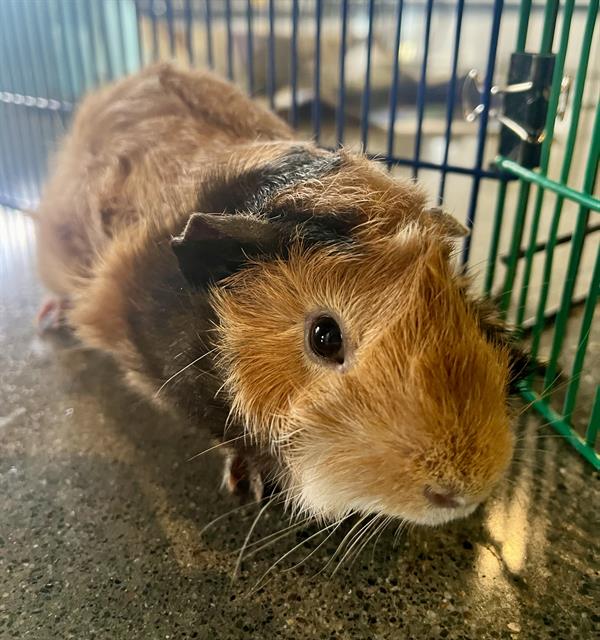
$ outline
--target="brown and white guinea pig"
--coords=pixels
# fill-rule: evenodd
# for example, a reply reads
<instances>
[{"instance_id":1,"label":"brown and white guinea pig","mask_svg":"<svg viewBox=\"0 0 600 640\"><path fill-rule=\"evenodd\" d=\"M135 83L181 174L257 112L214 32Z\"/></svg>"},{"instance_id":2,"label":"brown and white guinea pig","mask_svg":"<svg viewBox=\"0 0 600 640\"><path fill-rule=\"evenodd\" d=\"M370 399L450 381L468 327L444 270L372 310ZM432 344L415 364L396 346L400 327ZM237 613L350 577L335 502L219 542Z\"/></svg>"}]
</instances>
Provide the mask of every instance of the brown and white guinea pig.
<instances>
[{"instance_id":1,"label":"brown and white guinea pig","mask_svg":"<svg viewBox=\"0 0 600 640\"><path fill-rule=\"evenodd\" d=\"M462 225L438 209L427 208L425 195L411 182L395 181L375 163L345 151L329 152L297 139L285 123L215 76L159 64L88 97L80 107L36 216L40 275L54 293L70 324L85 344L112 353L130 382L145 394L192 417L204 414L208 398L216 396L229 413L228 429L218 420L213 435L228 441L228 481L231 488L250 482L256 494L267 479L276 483L293 509L328 520L351 513L382 514L419 523L436 524L469 514L491 492L510 462L514 443L508 401L510 386L526 368L528 360L490 311L468 293L466 280L455 272L451 259L452 241L463 233ZM54 307L43 306L42 322Z\"/></svg>"}]
</instances>

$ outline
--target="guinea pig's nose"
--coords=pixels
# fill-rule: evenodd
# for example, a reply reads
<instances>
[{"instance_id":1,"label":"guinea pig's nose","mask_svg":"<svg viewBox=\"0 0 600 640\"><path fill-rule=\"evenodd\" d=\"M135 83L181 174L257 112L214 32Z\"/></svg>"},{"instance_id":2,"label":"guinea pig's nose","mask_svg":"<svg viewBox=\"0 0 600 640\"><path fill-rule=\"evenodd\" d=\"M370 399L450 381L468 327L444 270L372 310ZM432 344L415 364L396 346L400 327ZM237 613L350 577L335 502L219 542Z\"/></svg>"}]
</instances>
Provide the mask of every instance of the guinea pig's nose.
<instances>
[{"instance_id":1,"label":"guinea pig's nose","mask_svg":"<svg viewBox=\"0 0 600 640\"><path fill-rule=\"evenodd\" d=\"M454 491L445 489L439 490L434 489L430 486L426 485L424 489L424 494L425 496L433 506L441 508L457 508L464 505L465 500Z\"/></svg>"}]
</instances>

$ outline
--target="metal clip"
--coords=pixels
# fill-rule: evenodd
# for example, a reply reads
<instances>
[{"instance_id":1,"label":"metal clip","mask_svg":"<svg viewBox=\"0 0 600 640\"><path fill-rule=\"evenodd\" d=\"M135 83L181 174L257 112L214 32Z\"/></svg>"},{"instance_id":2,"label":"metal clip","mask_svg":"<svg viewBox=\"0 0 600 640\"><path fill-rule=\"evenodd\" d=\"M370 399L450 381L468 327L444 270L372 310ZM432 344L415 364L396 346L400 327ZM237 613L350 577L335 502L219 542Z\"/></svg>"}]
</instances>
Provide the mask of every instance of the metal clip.
<instances>
[{"instance_id":1,"label":"metal clip","mask_svg":"<svg viewBox=\"0 0 600 640\"><path fill-rule=\"evenodd\" d=\"M496 85L490 89L488 104L488 116L500 122L502 126L500 131L499 154L520 163L527 168L533 168L539 165L541 154L541 146L546 137L545 128L553 77L555 58L554 54L537 54L518 52L511 55L507 84L503 86ZM469 122L475 121L485 110L483 86L477 70L473 69L468 74L464 82L462 91L464 117ZM561 90L557 112L557 117L564 118L570 85L570 78L564 78L561 84Z\"/></svg>"},{"instance_id":2,"label":"metal clip","mask_svg":"<svg viewBox=\"0 0 600 640\"><path fill-rule=\"evenodd\" d=\"M480 101L484 91L483 84L477 69L471 69L468 73L463 84L462 91L463 117L468 122L473 122L478 119L485 109L485 105L481 102L474 106L469 103L469 98L475 94ZM505 94L513 94L528 91L533 87L533 82L527 81L503 86L495 85L490 89L490 94L491 98L489 112L489 116L498 120L516 131L521 129L521 135L525 135L523 139L527 139L527 135L524 129L513 121L500 114L502 103L498 100L493 103L493 98L501 96Z\"/></svg>"},{"instance_id":3,"label":"metal clip","mask_svg":"<svg viewBox=\"0 0 600 640\"><path fill-rule=\"evenodd\" d=\"M469 99L474 93L479 100L483 94L483 86L478 69L471 69L468 73L464 81L462 88L462 94L463 116L467 122L475 122L485 109L483 102L473 106L469 103ZM572 78L566 74L562 79L556 115L559 120L564 120L569 101L572 84ZM533 86L532 81L528 81L504 86L495 85L489 90L492 97L500 96L504 94L512 94L530 90ZM499 116L500 105L498 104L494 107L490 106L490 117L503 121Z\"/></svg>"}]
</instances>

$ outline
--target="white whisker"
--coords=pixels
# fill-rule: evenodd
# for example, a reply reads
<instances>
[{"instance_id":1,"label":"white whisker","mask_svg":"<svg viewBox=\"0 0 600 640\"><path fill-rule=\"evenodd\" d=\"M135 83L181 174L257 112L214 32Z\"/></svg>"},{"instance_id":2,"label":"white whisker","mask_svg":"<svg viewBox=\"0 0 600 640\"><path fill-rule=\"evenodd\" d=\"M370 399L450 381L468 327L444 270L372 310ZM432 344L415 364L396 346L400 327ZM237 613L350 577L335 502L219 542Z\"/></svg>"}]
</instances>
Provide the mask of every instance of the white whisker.
<instances>
[{"instance_id":1,"label":"white whisker","mask_svg":"<svg viewBox=\"0 0 600 640\"><path fill-rule=\"evenodd\" d=\"M312 539L335 526L340 525L341 520L328 525L327 525L296 545L282 556L267 569L259 579L249 594L250 595L255 592L266 576L282 561L296 550Z\"/></svg>"},{"instance_id":2,"label":"white whisker","mask_svg":"<svg viewBox=\"0 0 600 640\"><path fill-rule=\"evenodd\" d=\"M224 446L241 439L245 438L245 434L236 437L225 441L220 442L190 457L186 462L189 462L203 455L220 447Z\"/></svg>"},{"instance_id":3,"label":"white whisker","mask_svg":"<svg viewBox=\"0 0 600 640\"><path fill-rule=\"evenodd\" d=\"M233 582L238 574L240 569L244 552L246 548L254 530L260 518L273 501L269 500L260 510L256 517L252 523L250 528L246 536L243 544L240 550L234 569L232 576L231 582Z\"/></svg>"},{"instance_id":4,"label":"white whisker","mask_svg":"<svg viewBox=\"0 0 600 640\"><path fill-rule=\"evenodd\" d=\"M198 362L212 353L217 349L215 348L203 354L185 366L167 379L159 388L154 394L154 398L157 398L162 390L174 379L186 370Z\"/></svg>"}]
</instances>

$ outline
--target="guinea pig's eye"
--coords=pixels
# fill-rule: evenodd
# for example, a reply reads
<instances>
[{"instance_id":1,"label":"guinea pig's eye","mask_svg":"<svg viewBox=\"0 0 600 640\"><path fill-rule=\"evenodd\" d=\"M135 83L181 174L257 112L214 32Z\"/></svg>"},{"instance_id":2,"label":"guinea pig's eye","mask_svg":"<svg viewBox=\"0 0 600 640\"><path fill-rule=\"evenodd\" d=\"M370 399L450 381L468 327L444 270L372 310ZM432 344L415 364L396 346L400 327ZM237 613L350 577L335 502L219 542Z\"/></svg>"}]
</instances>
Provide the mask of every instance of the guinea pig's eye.
<instances>
[{"instance_id":1,"label":"guinea pig's eye","mask_svg":"<svg viewBox=\"0 0 600 640\"><path fill-rule=\"evenodd\" d=\"M308 339L308 345L312 352L320 358L339 364L343 364L344 360L344 348L342 332L337 322L330 316L323 315L315 318L309 328Z\"/></svg>"}]
</instances>

